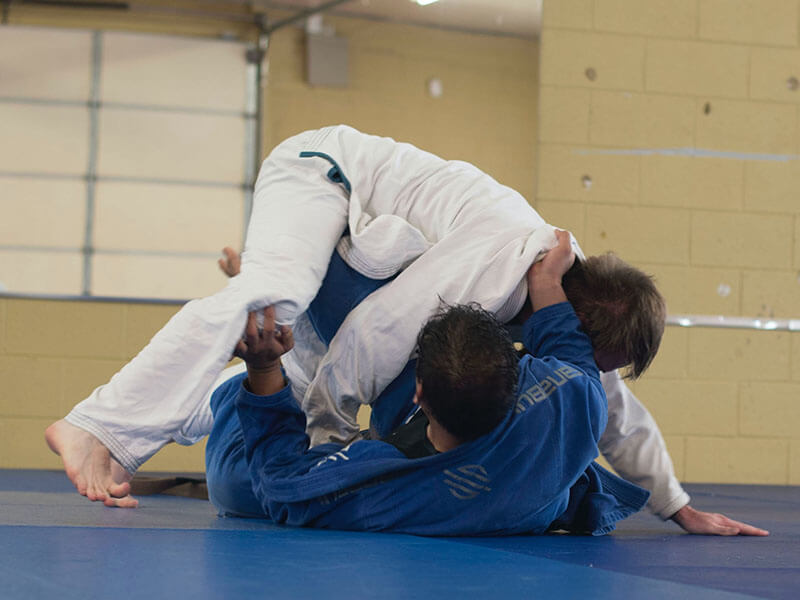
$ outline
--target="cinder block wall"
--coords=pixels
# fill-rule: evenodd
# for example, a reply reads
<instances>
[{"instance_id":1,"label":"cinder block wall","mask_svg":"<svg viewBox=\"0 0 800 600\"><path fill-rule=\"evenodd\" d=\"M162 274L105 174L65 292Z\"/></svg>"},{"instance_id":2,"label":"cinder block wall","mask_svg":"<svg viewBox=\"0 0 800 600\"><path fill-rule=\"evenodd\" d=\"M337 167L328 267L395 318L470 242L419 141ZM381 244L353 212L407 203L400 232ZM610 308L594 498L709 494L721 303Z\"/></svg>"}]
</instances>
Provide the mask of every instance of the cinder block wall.
<instances>
[{"instance_id":1,"label":"cinder block wall","mask_svg":"<svg viewBox=\"0 0 800 600\"><path fill-rule=\"evenodd\" d=\"M589 254L611 250L655 275L667 298L670 313L800 318L800 160L800 51L798 33L800 2L792 0L545 0L541 52L537 208L552 222L573 229ZM800 333L671 327L667 331L661 353L649 373L633 387L661 425L682 481L800 484Z\"/></svg>"},{"instance_id":2,"label":"cinder block wall","mask_svg":"<svg viewBox=\"0 0 800 600\"><path fill-rule=\"evenodd\" d=\"M68 412L74 404L90 394L94 388L105 382L142 348L152 336L177 310L177 305L112 302L99 302L0 298L0 380L3 388L0 394L0 468L60 468L60 461L46 446L43 435L45 427ZM203 470L203 444L188 448L171 445L148 464L147 468L186 471Z\"/></svg>"},{"instance_id":3,"label":"cinder block wall","mask_svg":"<svg viewBox=\"0 0 800 600\"><path fill-rule=\"evenodd\" d=\"M505 184L511 185L529 198L534 196L537 42L354 19L327 19L350 43L350 85L345 89L313 88L304 82L304 35L300 29L287 28L271 36L265 94L264 154L285 137L306 129L345 122L366 131L410 141L446 157L474 162ZM60 460L47 449L43 439L43 428L66 412L127 362L176 311L178 305L13 299L0 299L0 468L60 468ZM206 35L214 32L207 24L189 32L186 25L171 31L167 19L148 30L146 24L118 21L89 13L85 19L70 13L12 9L11 23L104 27ZM172 444L145 465L144 470L202 471L204 467L202 444L188 449ZM438 76L443 82L444 94L439 100L427 96L426 80Z\"/></svg>"}]
</instances>

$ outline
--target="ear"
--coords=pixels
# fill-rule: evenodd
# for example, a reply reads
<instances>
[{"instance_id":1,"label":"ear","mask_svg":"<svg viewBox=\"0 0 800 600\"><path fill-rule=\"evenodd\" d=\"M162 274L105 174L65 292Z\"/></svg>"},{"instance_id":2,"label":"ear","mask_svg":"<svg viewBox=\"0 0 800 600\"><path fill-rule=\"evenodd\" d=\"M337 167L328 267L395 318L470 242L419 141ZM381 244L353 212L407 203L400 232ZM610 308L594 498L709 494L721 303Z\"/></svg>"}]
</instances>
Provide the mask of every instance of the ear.
<instances>
[{"instance_id":1,"label":"ear","mask_svg":"<svg viewBox=\"0 0 800 600\"><path fill-rule=\"evenodd\" d=\"M413 402L415 405L419 405L421 400L422 400L423 395L422 394L422 386L420 381L416 379L416 384L415 395L413 399Z\"/></svg>"}]
</instances>

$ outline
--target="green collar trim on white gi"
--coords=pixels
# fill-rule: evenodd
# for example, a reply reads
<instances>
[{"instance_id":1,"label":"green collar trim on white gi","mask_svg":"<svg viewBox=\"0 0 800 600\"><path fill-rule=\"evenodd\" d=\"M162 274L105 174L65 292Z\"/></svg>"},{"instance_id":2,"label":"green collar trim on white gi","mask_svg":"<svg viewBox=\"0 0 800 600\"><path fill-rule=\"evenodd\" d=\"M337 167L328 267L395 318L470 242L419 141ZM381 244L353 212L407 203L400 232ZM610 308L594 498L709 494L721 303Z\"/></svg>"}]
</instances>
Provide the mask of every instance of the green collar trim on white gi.
<instances>
[{"instance_id":1,"label":"green collar trim on white gi","mask_svg":"<svg viewBox=\"0 0 800 600\"><path fill-rule=\"evenodd\" d=\"M325 153L313 151L304 151L299 154L300 158L315 157L319 157L328 161L333 165L326 175L332 182L342 184L348 193L352 193L351 185L348 179L343 172L336 161L329 155Z\"/></svg>"}]
</instances>

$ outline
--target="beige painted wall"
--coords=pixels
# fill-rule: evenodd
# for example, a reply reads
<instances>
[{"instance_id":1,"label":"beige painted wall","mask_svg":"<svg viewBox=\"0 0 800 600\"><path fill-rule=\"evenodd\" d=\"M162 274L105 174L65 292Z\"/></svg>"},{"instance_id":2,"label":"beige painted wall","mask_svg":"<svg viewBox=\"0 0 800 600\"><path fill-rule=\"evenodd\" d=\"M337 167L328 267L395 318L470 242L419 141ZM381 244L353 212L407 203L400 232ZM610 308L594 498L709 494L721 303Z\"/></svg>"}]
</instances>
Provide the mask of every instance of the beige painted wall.
<instances>
[{"instance_id":1,"label":"beige painted wall","mask_svg":"<svg viewBox=\"0 0 800 600\"><path fill-rule=\"evenodd\" d=\"M792 77L800 78L799 1L786 0L545 0L542 38L537 208L553 222L572 228L589 254L612 250L656 275L668 301L670 312L794 318L800 316L800 200L796 194L800 177L800 91L790 89ZM661 425L682 481L800 484L800 333L668 328L660 357L635 389ZM715 152L711 158L664 153L664 149L693 148Z\"/></svg>"},{"instance_id":2,"label":"beige painted wall","mask_svg":"<svg viewBox=\"0 0 800 600\"><path fill-rule=\"evenodd\" d=\"M346 123L366 132L410 142L446 158L471 161L503 183L516 189L530 200L534 194L537 47L535 42L512 38L474 35L355 19L328 19L338 34L348 38L350 85L344 89L311 87L304 82L304 33L297 28L281 29L270 41L265 111L264 147L267 151L283 139L302 130L340 123ZM425 85L432 76L441 79L444 92L440 99L429 98Z\"/></svg>"},{"instance_id":3,"label":"beige painted wall","mask_svg":"<svg viewBox=\"0 0 800 600\"><path fill-rule=\"evenodd\" d=\"M456 33L434 29L346 19L331 19L339 34L349 38L350 84L346 89L311 88L304 81L304 47L302 30L289 27L271 37L265 103L264 152L286 137L302 130L337 123L348 123L369 132L407 140L446 157L471 161L530 198L534 192L537 43L517 39ZM15 299L0 298L0 445L0 468L59 468L59 461L45 446L42 433L47 424L60 417L128 361L179 307L175 305ZM226 24L181 25L171 31L167 23L131 23L101 15L69 16L66 22L49 12L14 9L9 17L12 23L103 27L207 35L225 30ZM203 445L187 448L170 445L143 468L147 470L203 470ZM442 79L444 96L435 100L426 95L426 82L430 76Z\"/></svg>"}]
</instances>

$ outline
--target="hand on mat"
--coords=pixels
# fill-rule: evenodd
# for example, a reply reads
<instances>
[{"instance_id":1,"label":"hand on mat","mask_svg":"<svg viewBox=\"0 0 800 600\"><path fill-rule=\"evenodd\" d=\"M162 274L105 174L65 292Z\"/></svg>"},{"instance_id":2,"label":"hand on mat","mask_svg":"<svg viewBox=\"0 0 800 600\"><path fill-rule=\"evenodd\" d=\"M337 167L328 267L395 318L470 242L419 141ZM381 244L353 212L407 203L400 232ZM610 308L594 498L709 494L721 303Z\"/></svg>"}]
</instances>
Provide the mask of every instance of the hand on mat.
<instances>
[{"instance_id":1,"label":"hand on mat","mask_svg":"<svg viewBox=\"0 0 800 600\"><path fill-rule=\"evenodd\" d=\"M292 349L294 344L292 331L290 327L284 326L277 327L275 323L275 309L270 305L263 310L264 319L263 326L259 329L256 318L256 312L249 313L243 339L239 341L234 351L234 355L242 359L247 363L248 371L268 370L276 367L280 356Z\"/></svg>"},{"instance_id":2,"label":"hand on mat","mask_svg":"<svg viewBox=\"0 0 800 600\"><path fill-rule=\"evenodd\" d=\"M765 536L770 535L768 531L731 519L721 514L698 511L687 504L670 518L677 523L686 531L691 534L730 536L738 535L749 536Z\"/></svg>"},{"instance_id":3,"label":"hand on mat","mask_svg":"<svg viewBox=\"0 0 800 600\"><path fill-rule=\"evenodd\" d=\"M241 255L230 247L226 247L222 249L224 257L219 259L218 262L219 268L229 277L233 277L239 274L241 265Z\"/></svg>"}]
</instances>

